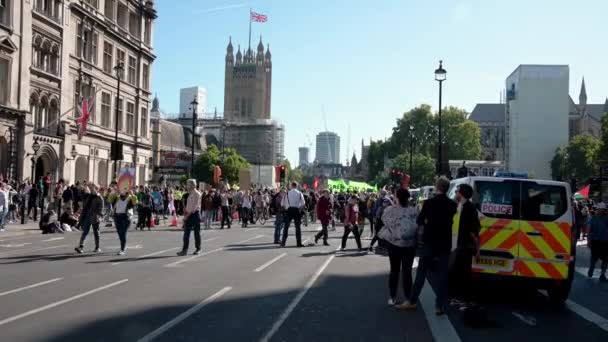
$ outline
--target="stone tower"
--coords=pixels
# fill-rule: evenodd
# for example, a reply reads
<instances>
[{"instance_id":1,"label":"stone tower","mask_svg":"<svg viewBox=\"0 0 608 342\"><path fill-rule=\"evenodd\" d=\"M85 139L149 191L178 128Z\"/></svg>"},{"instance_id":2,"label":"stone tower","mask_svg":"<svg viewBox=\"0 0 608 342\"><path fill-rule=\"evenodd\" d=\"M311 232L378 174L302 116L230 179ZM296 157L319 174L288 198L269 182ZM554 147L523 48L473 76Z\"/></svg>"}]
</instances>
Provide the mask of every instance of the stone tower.
<instances>
[{"instance_id":1,"label":"stone tower","mask_svg":"<svg viewBox=\"0 0 608 342\"><path fill-rule=\"evenodd\" d=\"M227 121L238 122L243 122L252 121L256 119L270 119L271 115L271 96L272 64L271 55L269 47L265 51L261 36L260 41L258 45L255 54L250 48L243 54L239 45L235 59L234 52L234 48L230 39L227 49L225 71L224 116Z\"/></svg>"}]
</instances>

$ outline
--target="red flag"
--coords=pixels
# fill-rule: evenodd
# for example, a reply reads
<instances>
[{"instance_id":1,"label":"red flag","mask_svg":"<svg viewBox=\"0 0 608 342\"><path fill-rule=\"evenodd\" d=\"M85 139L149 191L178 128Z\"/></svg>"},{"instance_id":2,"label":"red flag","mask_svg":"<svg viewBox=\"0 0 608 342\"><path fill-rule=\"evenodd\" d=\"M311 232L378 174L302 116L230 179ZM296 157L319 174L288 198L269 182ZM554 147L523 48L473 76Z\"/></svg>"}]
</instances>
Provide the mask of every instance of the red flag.
<instances>
[{"instance_id":1,"label":"red flag","mask_svg":"<svg viewBox=\"0 0 608 342\"><path fill-rule=\"evenodd\" d=\"M590 185L588 185L586 186L577 192L577 193L581 195L585 198L589 198L589 195Z\"/></svg>"},{"instance_id":2,"label":"red flag","mask_svg":"<svg viewBox=\"0 0 608 342\"><path fill-rule=\"evenodd\" d=\"M408 189L411 177L409 175L405 174L402 179L402 181L401 185L403 189Z\"/></svg>"},{"instance_id":3,"label":"red flag","mask_svg":"<svg viewBox=\"0 0 608 342\"><path fill-rule=\"evenodd\" d=\"M262 23L267 21L267 16L263 14L261 14L251 11L251 21L256 22L262 22Z\"/></svg>"},{"instance_id":4,"label":"red flag","mask_svg":"<svg viewBox=\"0 0 608 342\"><path fill-rule=\"evenodd\" d=\"M316 190L318 189L319 185L319 178L315 177L313 181L313 189Z\"/></svg>"}]
</instances>

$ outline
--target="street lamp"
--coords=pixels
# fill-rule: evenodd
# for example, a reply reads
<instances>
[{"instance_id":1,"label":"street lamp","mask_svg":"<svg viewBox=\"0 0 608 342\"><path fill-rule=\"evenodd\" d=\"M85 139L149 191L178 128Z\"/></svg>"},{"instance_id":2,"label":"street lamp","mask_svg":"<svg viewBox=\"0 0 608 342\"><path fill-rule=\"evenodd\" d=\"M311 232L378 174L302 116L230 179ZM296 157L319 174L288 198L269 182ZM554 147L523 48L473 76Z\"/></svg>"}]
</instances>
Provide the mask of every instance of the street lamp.
<instances>
[{"instance_id":1,"label":"street lamp","mask_svg":"<svg viewBox=\"0 0 608 342\"><path fill-rule=\"evenodd\" d=\"M259 151L257 155L258 159L258 189L260 188L261 180L261 161L262 153L260 152Z\"/></svg>"},{"instance_id":2,"label":"street lamp","mask_svg":"<svg viewBox=\"0 0 608 342\"><path fill-rule=\"evenodd\" d=\"M121 60L114 68L115 72L116 72L117 82L116 109L115 107L115 138L112 147L113 152L112 155L114 162L114 171L115 179L118 180L118 161L122 159L122 148L119 152L118 132L119 128L118 123L119 118L120 90L121 80L123 76L124 70L124 64Z\"/></svg>"},{"instance_id":3,"label":"street lamp","mask_svg":"<svg viewBox=\"0 0 608 342\"><path fill-rule=\"evenodd\" d=\"M224 122L221 127L222 127L222 140L221 153L221 157L222 167L223 167L225 156L225 135L227 127L227 124Z\"/></svg>"},{"instance_id":4,"label":"street lamp","mask_svg":"<svg viewBox=\"0 0 608 342\"><path fill-rule=\"evenodd\" d=\"M439 84L439 102L438 121L439 119L438 126L438 151L437 170L437 174L441 176L442 170L442 84L446 79L447 71L443 68L442 64L442 60L440 60L439 68L435 70L435 79Z\"/></svg>"},{"instance_id":5,"label":"street lamp","mask_svg":"<svg viewBox=\"0 0 608 342\"><path fill-rule=\"evenodd\" d=\"M412 125L409 126L410 134L410 152L409 169L410 177L412 177L413 173L413 148L414 130L414 126Z\"/></svg>"},{"instance_id":6,"label":"street lamp","mask_svg":"<svg viewBox=\"0 0 608 342\"><path fill-rule=\"evenodd\" d=\"M197 110L198 102L195 96L192 102L191 103L193 112L192 119L192 150L191 161L190 176L193 177L194 175L194 164L195 142L196 130Z\"/></svg>"}]
</instances>

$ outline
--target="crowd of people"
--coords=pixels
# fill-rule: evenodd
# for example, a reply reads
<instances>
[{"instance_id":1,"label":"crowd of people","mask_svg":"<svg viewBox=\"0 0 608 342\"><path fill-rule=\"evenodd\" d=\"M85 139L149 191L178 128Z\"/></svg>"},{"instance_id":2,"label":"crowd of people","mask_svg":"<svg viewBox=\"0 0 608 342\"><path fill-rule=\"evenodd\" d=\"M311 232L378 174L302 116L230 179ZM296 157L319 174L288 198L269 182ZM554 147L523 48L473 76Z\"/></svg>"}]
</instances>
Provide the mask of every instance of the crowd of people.
<instances>
[{"instance_id":1,"label":"crowd of people","mask_svg":"<svg viewBox=\"0 0 608 342\"><path fill-rule=\"evenodd\" d=\"M119 256L126 253L128 228L134 223L136 229L149 230L163 220L171 219L174 227L182 215L183 242L180 257L188 254L190 235L194 235L196 256L201 253L201 229L211 229L212 223L219 223L219 229L230 229L236 220L244 229L261 217L269 218L274 215L274 243L282 247L286 246L292 222L295 228L296 247L303 247L301 226L320 221L321 229L314 237L314 245L322 239L323 245L328 246L329 231L335 229L337 223L343 223L344 229L339 250L345 250L349 235L353 235L358 251L372 251L378 241L388 256L390 268L388 304L402 310L415 310L426 278L433 277L436 291L436 314L443 315L448 304L448 284L451 284L453 304L467 306L474 301L470 284L473 258L479 257L479 233L481 228L476 207L470 201L473 194L472 186L462 184L456 190L456 202L446 196L451 181L445 178L438 178L434 196L419 206L417 200L410 198L409 190L400 188L395 191L382 190L378 193L322 190L301 190L296 182L291 183L289 189L249 189L211 188L200 191L197 180L189 179L184 186L167 186L166 182L161 182L156 186L140 186L128 191L119 191L115 182L105 189L89 182L78 182L70 186L60 179L51 189L50 179L42 177L35 185L27 181L20 185L0 182L0 229L4 231L6 222L15 223L24 215L36 222L39 207L46 209L40 219L39 226L43 233L54 233L74 230L82 232L79 244L74 251L83 253L86 240L92 228L95 243L94 252L101 252L99 235L101 224L113 222L120 241ZM591 250L591 263L588 275L592 278L597 261L601 261L601 281L605 282L608 263L608 209L604 203L575 202L575 227L579 237L588 237ZM452 224L457 211L460 219L455 251L452 250ZM361 238L368 221L370 245L364 248ZM401 277L405 301L397 303L397 289ZM419 261L414 280L412 276L413 262L417 256ZM452 267L447 267L452 255ZM133 221L136 212L137 220Z\"/></svg>"}]
</instances>

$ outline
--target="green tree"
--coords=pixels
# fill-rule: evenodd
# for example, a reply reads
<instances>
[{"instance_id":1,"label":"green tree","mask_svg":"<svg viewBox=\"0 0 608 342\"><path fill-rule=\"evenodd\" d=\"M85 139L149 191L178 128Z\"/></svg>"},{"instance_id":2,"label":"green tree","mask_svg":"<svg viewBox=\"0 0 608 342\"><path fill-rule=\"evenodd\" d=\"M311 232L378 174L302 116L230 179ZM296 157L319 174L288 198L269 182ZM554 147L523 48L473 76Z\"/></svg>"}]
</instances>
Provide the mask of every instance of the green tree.
<instances>
[{"instance_id":1,"label":"green tree","mask_svg":"<svg viewBox=\"0 0 608 342\"><path fill-rule=\"evenodd\" d=\"M247 161L232 148L225 148L225 156L224 163L221 162L221 153L216 145L209 145L206 151L195 161L194 174L196 179L213 185L213 167L218 164L222 169L222 178L230 183L238 183L239 179L239 173L241 169L250 169L251 167Z\"/></svg>"},{"instance_id":2,"label":"green tree","mask_svg":"<svg viewBox=\"0 0 608 342\"><path fill-rule=\"evenodd\" d=\"M435 160L427 155L418 153L413 155L412 161L413 169L410 175L411 179L410 182L412 186L419 186L433 184L435 177ZM410 173L409 168L409 154L401 154L393 159L393 168L403 171L408 174Z\"/></svg>"},{"instance_id":3,"label":"green tree","mask_svg":"<svg viewBox=\"0 0 608 342\"><path fill-rule=\"evenodd\" d=\"M433 160L437 157L438 145L438 115L433 113L429 105L423 104L404 113L397 121L390 139L386 142L372 142L368 158L369 170L369 179L375 179L384 169L384 157L393 158L401 154L406 154L410 152L410 146L413 136L413 155L425 156ZM448 146L448 155L449 159L475 160L480 158L481 153L480 128L476 123L467 119L468 114L465 110L455 107L447 107L442 112L442 139ZM429 159L420 159L423 163Z\"/></svg>"},{"instance_id":4,"label":"green tree","mask_svg":"<svg viewBox=\"0 0 608 342\"><path fill-rule=\"evenodd\" d=\"M568 180L573 176L579 180L584 180L596 174L599 170L599 166L598 157L602 148L602 144L601 140L587 134L582 134L574 137L566 147L557 149L554 157L551 162L552 175L554 179L561 180Z\"/></svg>"},{"instance_id":5,"label":"green tree","mask_svg":"<svg viewBox=\"0 0 608 342\"><path fill-rule=\"evenodd\" d=\"M606 164L608 161L608 113L604 113L601 119L601 145L602 145L599 152L598 153L598 157L600 161L600 163Z\"/></svg>"}]
</instances>

